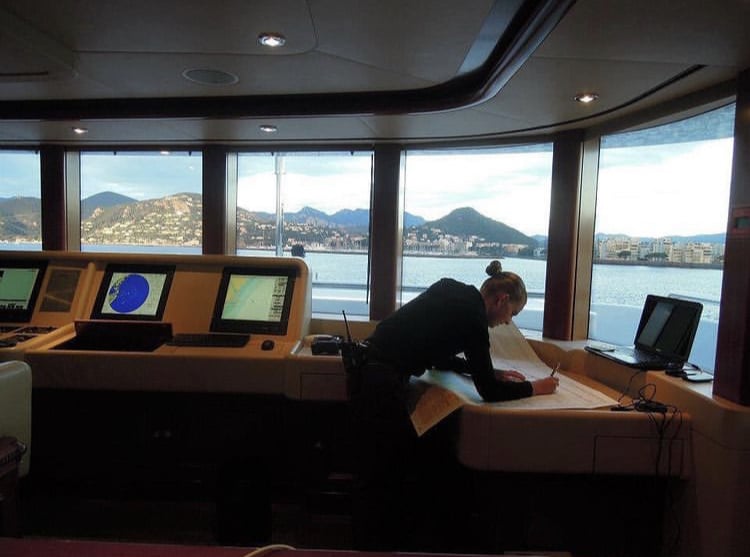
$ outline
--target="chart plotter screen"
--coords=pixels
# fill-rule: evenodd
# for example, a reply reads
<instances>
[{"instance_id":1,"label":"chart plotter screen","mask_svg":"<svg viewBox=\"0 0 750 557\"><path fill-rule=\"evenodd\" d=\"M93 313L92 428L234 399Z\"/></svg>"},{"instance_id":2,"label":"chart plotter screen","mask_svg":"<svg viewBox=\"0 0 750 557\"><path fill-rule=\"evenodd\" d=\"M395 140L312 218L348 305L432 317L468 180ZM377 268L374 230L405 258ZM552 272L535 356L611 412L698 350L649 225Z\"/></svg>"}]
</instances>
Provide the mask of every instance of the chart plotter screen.
<instances>
[{"instance_id":1,"label":"chart plotter screen","mask_svg":"<svg viewBox=\"0 0 750 557\"><path fill-rule=\"evenodd\" d=\"M23 261L8 261L0 263L0 322L29 322L33 313L47 264L46 261L27 262Z\"/></svg>"},{"instance_id":2,"label":"chart plotter screen","mask_svg":"<svg viewBox=\"0 0 750 557\"><path fill-rule=\"evenodd\" d=\"M286 334L291 305L295 273L294 269L262 269L228 268L223 271L212 322L212 330L223 332L236 332Z\"/></svg>"}]
</instances>

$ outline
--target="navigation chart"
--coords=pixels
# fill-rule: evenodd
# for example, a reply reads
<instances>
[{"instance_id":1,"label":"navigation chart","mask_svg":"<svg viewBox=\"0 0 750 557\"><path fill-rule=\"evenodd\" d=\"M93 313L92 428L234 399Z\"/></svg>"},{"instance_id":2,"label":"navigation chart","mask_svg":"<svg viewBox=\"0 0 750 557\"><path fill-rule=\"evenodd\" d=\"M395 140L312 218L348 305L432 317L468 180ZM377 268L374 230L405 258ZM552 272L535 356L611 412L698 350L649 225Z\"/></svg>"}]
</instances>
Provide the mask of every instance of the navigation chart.
<instances>
[{"instance_id":1,"label":"navigation chart","mask_svg":"<svg viewBox=\"0 0 750 557\"><path fill-rule=\"evenodd\" d=\"M228 319L259 321L272 321L277 322L281 320L283 312L284 300L288 277L234 275L230 278L221 318Z\"/></svg>"}]
</instances>

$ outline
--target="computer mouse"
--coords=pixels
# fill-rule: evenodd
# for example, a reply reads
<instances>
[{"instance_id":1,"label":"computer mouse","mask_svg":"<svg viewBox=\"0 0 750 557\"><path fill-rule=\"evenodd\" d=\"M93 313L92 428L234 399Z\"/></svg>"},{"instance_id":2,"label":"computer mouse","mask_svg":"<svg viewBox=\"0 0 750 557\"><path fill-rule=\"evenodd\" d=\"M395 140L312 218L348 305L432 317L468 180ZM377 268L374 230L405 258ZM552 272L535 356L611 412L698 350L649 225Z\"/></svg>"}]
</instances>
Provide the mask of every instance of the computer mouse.
<instances>
[{"instance_id":1,"label":"computer mouse","mask_svg":"<svg viewBox=\"0 0 750 557\"><path fill-rule=\"evenodd\" d=\"M261 349L266 351L271 350L273 349L275 344L273 340L271 339L265 339L261 344Z\"/></svg>"}]
</instances>

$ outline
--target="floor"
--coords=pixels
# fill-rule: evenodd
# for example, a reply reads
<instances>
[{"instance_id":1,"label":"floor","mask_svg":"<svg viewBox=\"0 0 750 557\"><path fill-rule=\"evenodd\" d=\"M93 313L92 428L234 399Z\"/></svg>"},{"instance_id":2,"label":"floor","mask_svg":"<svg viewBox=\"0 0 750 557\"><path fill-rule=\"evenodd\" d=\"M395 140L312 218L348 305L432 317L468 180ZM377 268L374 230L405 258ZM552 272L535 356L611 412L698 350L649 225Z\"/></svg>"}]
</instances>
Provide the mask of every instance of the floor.
<instances>
[{"instance_id":1,"label":"floor","mask_svg":"<svg viewBox=\"0 0 750 557\"><path fill-rule=\"evenodd\" d=\"M210 500L147 498L107 498L92 496L83 497L67 494L53 495L34 493L22 493L21 504L22 531L24 537L46 537L203 545L233 545L252 546L270 543L281 543L301 548L351 549L350 516L329 508L316 507L309 501L275 501L271 510L271 539L258 540L246 539L221 539L217 531L217 505Z\"/></svg>"}]
</instances>

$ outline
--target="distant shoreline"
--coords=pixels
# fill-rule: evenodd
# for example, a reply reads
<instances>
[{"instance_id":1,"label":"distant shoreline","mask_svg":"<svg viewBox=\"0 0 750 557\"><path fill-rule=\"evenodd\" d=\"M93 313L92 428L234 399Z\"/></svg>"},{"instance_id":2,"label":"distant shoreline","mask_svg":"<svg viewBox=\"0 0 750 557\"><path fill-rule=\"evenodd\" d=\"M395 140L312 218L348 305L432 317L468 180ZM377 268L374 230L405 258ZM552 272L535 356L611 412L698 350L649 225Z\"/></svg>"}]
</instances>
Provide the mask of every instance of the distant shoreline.
<instances>
[{"instance_id":1,"label":"distant shoreline","mask_svg":"<svg viewBox=\"0 0 750 557\"><path fill-rule=\"evenodd\" d=\"M633 261L624 260L594 259L593 264L601 265L624 266L662 267L675 268L715 269L722 270L724 265L717 263L680 263L663 261L657 262Z\"/></svg>"},{"instance_id":2,"label":"distant shoreline","mask_svg":"<svg viewBox=\"0 0 750 557\"><path fill-rule=\"evenodd\" d=\"M594 259L593 264L599 265L622 266L632 266L678 268L709 269L722 270L724 265L716 263L699 264L695 263L654 262L602 259ZM496 256L469 254L408 253L403 256L418 258L469 259L485 259L489 261L496 259L518 259L544 261L544 258L522 257L512 255ZM350 254L367 255L368 250L328 250L306 249L306 254ZM28 247L37 244L33 242L14 242L0 241L0 245L13 246L24 245ZM260 251L274 254L276 249L256 248L238 248L238 251ZM136 244L132 247L144 247L151 248L166 247L163 245L152 245ZM110 245L123 247L125 244L112 244ZM197 246L173 246L177 247L189 247L193 248ZM290 253L290 249L285 249L284 253ZM115 253L129 253L126 251L118 251ZM108 244L99 244L102 248Z\"/></svg>"},{"instance_id":3,"label":"distant shoreline","mask_svg":"<svg viewBox=\"0 0 750 557\"><path fill-rule=\"evenodd\" d=\"M695 263L655 262L600 259L594 259L593 264L601 265L657 267L677 268L712 269L722 270L724 265L716 263L709 263L703 264ZM544 261L546 258L528 257L523 257L511 255L497 256L493 256L469 254L448 254L426 253L403 253L404 256L419 258L427 258L431 257L449 259L486 259L490 261L494 259L518 259ZM336 254L367 254L367 250L317 250L309 249L305 253Z\"/></svg>"}]
</instances>

